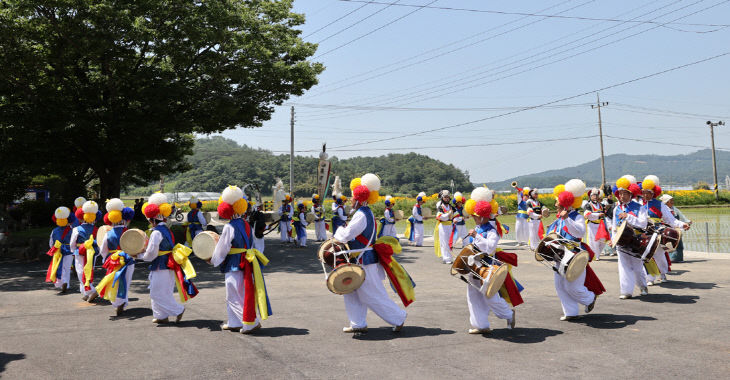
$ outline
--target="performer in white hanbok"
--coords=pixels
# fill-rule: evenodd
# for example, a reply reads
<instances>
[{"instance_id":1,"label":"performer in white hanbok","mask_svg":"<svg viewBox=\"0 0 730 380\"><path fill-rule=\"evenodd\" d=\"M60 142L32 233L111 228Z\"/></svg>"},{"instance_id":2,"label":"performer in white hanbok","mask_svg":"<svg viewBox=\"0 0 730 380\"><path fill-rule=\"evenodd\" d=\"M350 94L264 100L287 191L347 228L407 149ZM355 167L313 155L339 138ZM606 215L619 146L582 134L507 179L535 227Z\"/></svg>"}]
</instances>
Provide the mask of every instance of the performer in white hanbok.
<instances>
[{"instance_id":1,"label":"performer in white hanbok","mask_svg":"<svg viewBox=\"0 0 730 380\"><path fill-rule=\"evenodd\" d=\"M347 333L367 333L367 323L366 319L368 308L374 312L385 321L393 326L393 331L398 332L403 328L407 315L406 311L397 306L388 295L383 284L387 271L391 271L388 263L382 260L387 257L388 261L394 261L392 257L393 251L387 252L379 251L374 245L376 238L376 223L374 215L368 206L370 200L377 201L380 187L380 179L373 174L369 173L351 182L352 196L352 206L356 211L347 226L339 228L335 234L334 239L339 242L348 244L352 253L361 253L359 261L365 272L365 279L361 286L353 292L344 295L345 306L350 324L342 330ZM403 294L399 293L406 307L413 299L405 299ZM410 295L413 290L410 286Z\"/></svg>"},{"instance_id":2,"label":"performer in white hanbok","mask_svg":"<svg viewBox=\"0 0 730 380\"><path fill-rule=\"evenodd\" d=\"M73 229L69 242L70 250L74 253L75 267L79 283L79 289L85 301L92 302L98 295L93 284L93 268L95 255L99 250L97 243L95 240L96 228L93 226L96 221L98 209L98 204L93 201L86 201L77 212L80 216L81 224Z\"/></svg>"},{"instance_id":3,"label":"performer in white hanbok","mask_svg":"<svg viewBox=\"0 0 730 380\"><path fill-rule=\"evenodd\" d=\"M109 300L116 309L116 315L120 316L128 304L129 290L135 268L135 259L120 248L120 238L127 229L128 224L134 218L134 210L125 206L119 198L114 198L106 202L107 218L112 225L112 229L107 232L103 240L99 242L100 254L104 262L103 267L107 270L106 275L99 283L96 289L98 294L105 299Z\"/></svg>"},{"instance_id":4,"label":"performer in white hanbok","mask_svg":"<svg viewBox=\"0 0 730 380\"><path fill-rule=\"evenodd\" d=\"M150 195L148 202L143 206L143 213L152 226L145 252L138 255L138 259L150 262L149 284L151 305L153 316L152 322L160 324L169 322L169 317L175 317L175 322L180 322L186 307L176 301L174 295L174 290L177 286L179 299L183 302L196 296L198 291L190 279L195 277L195 272L187 256L193 251L181 244L176 244L174 236L166 223L167 219L172 211L172 207L168 202L166 196L160 192ZM227 215L218 215L222 217Z\"/></svg>"},{"instance_id":5,"label":"performer in white hanbok","mask_svg":"<svg viewBox=\"0 0 730 380\"><path fill-rule=\"evenodd\" d=\"M415 204L412 209L412 215L408 219L408 223L405 235L412 244L419 247L423 245L424 234L422 206L425 202L426 193L422 192L417 195Z\"/></svg>"},{"instance_id":6,"label":"performer in white hanbok","mask_svg":"<svg viewBox=\"0 0 730 380\"><path fill-rule=\"evenodd\" d=\"M661 196L661 190L658 177L654 176L647 176L641 183L644 205L649 221L654 224L663 224L675 228L689 229L689 224L683 222L675 218L668 206L655 197ZM666 275L670 270L671 261L668 254L660 243L650 262L645 266L645 270L648 269L646 279L648 287L662 281L667 281ZM655 272L658 268L658 273Z\"/></svg>"},{"instance_id":7,"label":"performer in white hanbok","mask_svg":"<svg viewBox=\"0 0 730 380\"><path fill-rule=\"evenodd\" d=\"M347 223L348 217L345 213L344 209L344 205L347 199L344 195L340 194L336 194L332 196L334 201L332 207L333 216L332 219L332 231L333 237L336 232L338 228L345 226Z\"/></svg>"},{"instance_id":8,"label":"performer in white hanbok","mask_svg":"<svg viewBox=\"0 0 730 380\"><path fill-rule=\"evenodd\" d=\"M395 226L396 222L394 211L393 209L394 203L393 196L387 195L384 202L385 204L384 216L381 220L381 224L380 231L378 237L384 236L388 236L397 237Z\"/></svg>"},{"instance_id":9,"label":"performer in white hanbok","mask_svg":"<svg viewBox=\"0 0 730 380\"><path fill-rule=\"evenodd\" d=\"M297 202L297 209L292 220L292 225L296 235L295 243L297 247L306 247L307 240L307 236L306 227L308 224L306 220L306 209L302 201Z\"/></svg>"},{"instance_id":10,"label":"performer in white hanbok","mask_svg":"<svg viewBox=\"0 0 730 380\"><path fill-rule=\"evenodd\" d=\"M442 259L443 264L451 264L453 260L451 249L449 246L449 239L451 235L452 227L453 210L450 205L451 197L448 190L442 190L439 194L439 200L436 205L436 217L437 223L434 232L434 247L436 256Z\"/></svg>"},{"instance_id":11,"label":"performer in white hanbok","mask_svg":"<svg viewBox=\"0 0 730 380\"><path fill-rule=\"evenodd\" d=\"M617 190L616 195L619 201L614 210L613 220L614 222L613 233L615 234L618 227L626 220L630 226L644 230L647 226L647 210L636 202L632 200L633 195L637 190L639 186L635 183L631 183L628 178L623 177L616 181ZM618 267L620 286L620 299L627 299L632 298L633 291L635 286L639 287L642 296L648 294L644 269L643 260L630 254L628 248L617 244L616 248L618 255Z\"/></svg>"},{"instance_id":12,"label":"performer in white hanbok","mask_svg":"<svg viewBox=\"0 0 730 380\"><path fill-rule=\"evenodd\" d=\"M600 195L600 189L593 188L588 191L589 199L583 206L584 212L583 216L586 220L587 226L586 243L588 244L595 255L595 260L600 260L600 256L607 242L610 238L605 219L605 205L601 202Z\"/></svg>"},{"instance_id":13,"label":"performer in white hanbok","mask_svg":"<svg viewBox=\"0 0 730 380\"><path fill-rule=\"evenodd\" d=\"M463 195L459 192L455 192L453 202L452 200L453 206L452 233L450 239L452 249L460 238L462 242L460 247L464 248L467 244L466 239L467 234L466 223L466 219L469 215L465 215L463 209L465 200Z\"/></svg>"},{"instance_id":14,"label":"performer in white hanbok","mask_svg":"<svg viewBox=\"0 0 730 380\"><path fill-rule=\"evenodd\" d=\"M527 187L522 188L518 187L516 181L511 184L517 192L517 211L515 223L515 238L518 246L527 244L529 240L529 217L527 211L527 204L528 194L531 189Z\"/></svg>"},{"instance_id":15,"label":"performer in white hanbok","mask_svg":"<svg viewBox=\"0 0 730 380\"><path fill-rule=\"evenodd\" d=\"M57 226L52 230L49 240L49 251L46 253L52 258L48 268L45 281L53 283L56 288L61 290L61 293L65 293L69 287L71 268L74 256L69 244L72 233L72 227L69 223L69 217L72 215L70 210L66 207L60 207L56 209L52 218Z\"/></svg>"},{"instance_id":16,"label":"performer in white hanbok","mask_svg":"<svg viewBox=\"0 0 730 380\"><path fill-rule=\"evenodd\" d=\"M527 205L527 213L529 218L527 223L529 234L529 241L530 247L534 252L544 235L544 226L542 220L542 212L543 204L538 199L538 189L531 189L529 192L529 199L526 201Z\"/></svg>"},{"instance_id":17,"label":"performer in white hanbok","mask_svg":"<svg viewBox=\"0 0 730 380\"><path fill-rule=\"evenodd\" d=\"M566 276L555 271L554 276L554 285L562 306L563 314L560 320L565 321L577 318L579 311L579 305L584 305L586 314L592 311L595 305L598 296L606 290L588 263L581 273L572 281L568 281ZM581 205L582 196L585 191L585 183L578 179L572 179L565 184L565 190L553 192L558 192L556 203L556 220L548 226L546 234L554 233L565 239L575 242L580 242L586 231L586 223L584 217L574 208ZM567 258L569 253L578 253L582 251L587 251L589 255L588 261L592 260L594 253L589 245L581 244L580 249L576 248L573 252L567 251L562 258ZM557 269L560 262L554 260L553 265Z\"/></svg>"},{"instance_id":18,"label":"performer in white hanbok","mask_svg":"<svg viewBox=\"0 0 730 380\"><path fill-rule=\"evenodd\" d=\"M292 219L294 215L294 210L290 203L292 199L290 195L286 194L281 206L278 212L280 217L279 225L280 233L280 241L286 243L292 242Z\"/></svg>"},{"instance_id":19,"label":"performer in white hanbok","mask_svg":"<svg viewBox=\"0 0 730 380\"><path fill-rule=\"evenodd\" d=\"M223 192L218 209L218 213L231 221L224 226L210 261L215 266L219 266L225 277L226 305L228 320L221 326L223 330L239 331L244 334L249 334L261 328L261 320L267 319L272 314L261 269L261 264L268 265L268 260L263 253L252 247L252 229L248 222L240 217L248 210L248 202L243 197L243 193L238 186L229 186ZM246 289L253 293L247 296Z\"/></svg>"},{"instance_id":20,"label":"performer in white hanbok","mask_svg":"<svg viewBox=\"0 0 730 380\"><path fill-rule=\"evenodd\" d=\"M311 213L315 215L314 225L315 229L315 240L318 242L327 240L327 227L326 225L324 209L320 201L320 194L313 194L312 199Z\"/></svg>"}]
</instances>

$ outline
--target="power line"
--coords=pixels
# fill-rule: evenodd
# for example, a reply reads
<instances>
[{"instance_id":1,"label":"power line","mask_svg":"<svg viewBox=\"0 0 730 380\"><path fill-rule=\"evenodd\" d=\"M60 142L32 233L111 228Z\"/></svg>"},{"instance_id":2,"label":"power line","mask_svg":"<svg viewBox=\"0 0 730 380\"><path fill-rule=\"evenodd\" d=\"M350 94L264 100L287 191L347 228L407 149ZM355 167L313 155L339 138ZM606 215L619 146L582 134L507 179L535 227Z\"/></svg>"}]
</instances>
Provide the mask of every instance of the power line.
<instances>
[{"instance_id":1,"label":"power line","mask_svg":"<svg viewBox=\"0 0 730 380\"><path fill-rule=\"evenodd\" d=\"M711 148L707 146L687 144L667 142L663 141L658 141L641 139L625 137L620 137L604 135L604 137L615 139L649 143L677 146L690 147L707 149ZM716 148L717 150L730 151L730 148Z\"/></svg>"},{"instance_id":2,"label":"power line","mask_svg":"<svg viewBox=\"0 0 730 380\"><path fill-rule=\"evenodd\" d=\"M388 4L403 7L424 7L430 9L484 13L507 15L516 15L532 17L543 17L563 19L569 19L589 21L624 22L636 23L655 24L660 24L654 21L638 20L627 20L612 18L601 18L578 16L553 15L536 13L516 12L474 9L450 7L438 6L424 6L409 4L399 4L382 2L358 0L338 0L342 2L350 2L357 3L366 2L370 4L376 4L383 5ZM711 31L712 32L725 28L730 27L730 24L717 24L695 23L668 23L660 26L673 25L712 27L719 28ZM681 31L699 33L708 33L704 32L678 30Z\"/></svg>"},{"instance_id":3,"label":"power line","mask_svg":"<svg viewBox=\"0 0 730 380\"><path fill-rule=\"evenodd\" d=\"M342 109L365 110L399 111L499 111L524 108L526 106L494 107L458 107L454 108L444 107L398 107L376 106L343 105L331 104L294 103L286 103L294 106L321 109ZM592 104L590 103L578 103L576 104L554 105L546 108L557 108L580 107Z\"/></svg>"},{"instance_id":4,"label":"power line","mask_svg":"<svg viewBox=\"0 0 730 380\"><path fill-rule=\"evenodd\" d=\"M422 9L426 6L434 3L439 0L434 0L429 3L408 13L393 20L353 39L347 42L336 47L326 51L312 58L312 59L316 59L340 49L341 48L349 45L386 27L396 22L417 12Z\"/></svg>"},{"instance_id":5,"label":"power line","mask_svg":"<svg viewBox=\"0 0 730 380\"><path fill-rule=\"evenodd\" d=\"M317 42L317 44L321 43L335 36L340 34L345 31L374 16L395 4L395 3L386 6L376 11L365 17L360 19L346 27L342 29L341 29L334 33ZM318 57L314 57L313 59L317 58Z\"/></svg>"},{"instance_id":6,"label":"power line","mask_svg":"<svg viewBox=\"0 0 730 380\"><path fill-rule=\"evenodd\" d=\"M588 91L575 95L548 102L542 104L521 109L507 112L496 115L465 122L454 124L447 126L429 129L405 134L387 139L376 139L367 141L362 143L343 145L337 148L342 148L370 144L387 140L391 140L414 136L440 130L451 129L484 121L498 118L562 102L598 92L632 83L695 65L717 59L725 56L730 55L730 51L720 54L667 69L604 87Z\"/></svg>"},{"instance_id":7,"label":"power line","mask_svg":"<svg viewBox=\"0 0 730 380\"><path fill-rule=\"evenodd\" d=\"M325 25L310 33L302 37L302 38L306 38L311 36L326 28L339 21L345 18L351 14L359 10L368 5L374 3L371 1L364 1L364 4L345 14L339 17Z\"/></svg>"},{"instance_id":8,"label":"power line","mask_svg":"<svg viewBox=\"0 0 730 380\"><path fill-rule=\"evenodd\" d=\"M632 105L628 104L620 103L613 103L613 104L634 109L670 114L681 116L685 116L695 118L720 118L718 119L726 118L730 118L730 116L720 116L704 114L700 114L684 112L668 110L649 107Z\"/></svg>"}]
</instances>

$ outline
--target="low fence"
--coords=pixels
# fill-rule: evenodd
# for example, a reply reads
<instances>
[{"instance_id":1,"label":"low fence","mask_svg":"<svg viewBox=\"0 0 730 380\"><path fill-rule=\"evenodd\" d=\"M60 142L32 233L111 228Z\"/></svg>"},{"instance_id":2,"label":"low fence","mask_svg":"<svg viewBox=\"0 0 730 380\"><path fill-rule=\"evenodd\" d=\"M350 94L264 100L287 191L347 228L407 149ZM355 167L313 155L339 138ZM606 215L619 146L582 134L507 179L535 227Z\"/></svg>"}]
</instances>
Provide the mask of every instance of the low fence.
<instances>
[{"instance_id":1,"label":"low fence","mask_svg":"<svg viewBox=\"0 0 730 380\"><path fill-rule=\"evenodd\" d=\"M730 253L730 239L728 239L728 233L730 230L730 223L716 222L697 222L692 224L690 230L684 232L683 237L684 245L686 250L697 251L704 251L710 253L717 252Z\"/></svg>"}]
</instances>

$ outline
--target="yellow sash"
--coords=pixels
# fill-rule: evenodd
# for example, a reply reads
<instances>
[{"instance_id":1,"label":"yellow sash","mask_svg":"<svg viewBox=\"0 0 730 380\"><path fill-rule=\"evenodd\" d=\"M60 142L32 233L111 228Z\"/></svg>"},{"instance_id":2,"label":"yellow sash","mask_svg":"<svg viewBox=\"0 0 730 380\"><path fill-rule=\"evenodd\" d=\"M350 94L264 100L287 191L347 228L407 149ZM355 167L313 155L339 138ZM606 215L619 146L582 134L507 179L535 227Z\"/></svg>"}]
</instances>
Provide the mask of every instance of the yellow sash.
<instances>
[{"instance_id":1,"label":"yellow sash","mask_svg":"<svg viewBox=\"0 0 730 380\"><path fill-rule=\"evenodd\" d=\"M172 251L172 256L175 262L179 264L185 275L188 280L196 277L196 272L192 264L189 259L189 255L192 253L192 249L184 245L178 243L174 247Z\"/></svg>"},{"instance_id":2,"label":"yellow sash","mask_svg":"<svg viewBox=\"0 0 730 380\"><path fill-rule=\"evenodd\" d=\"M253 268L255 296L256 304L258 308L261 319L266 320L269 316L268 311L266 291L264 284L263 275L259 264L268 265L269 259L264 256L265 255L256 249L246 249L245 259L251 263Z\"/></svg>"},{"instance_id":3,"label":"yellow sash","mask_svg":"<svg viewBox=\"0 0 730 380\"><path fill-rule=\"evenodd\" d=\"M54 250L55 248L54 254L52 258L52 269L51 267L52 272L50 278L50 282L56 282L57 278L57 270L62 258L61 248L62 244L59 240L56 240L54 244Z\"/></svg>"},{"instance_id":4,"label":"yellow sash","mask_svg":"<svg viewBox=\"0 0 730 380\"><path fill-rule=\"evenodd\" d=\"M97 293L101 294L105 287L111 284L110 288L104 294L103 298L109 301L114 302L116 298L118 291L119 285L121 281L114 283L114 278L116 274L126 263L124 257L120 257L117 253L121 250L114 250L112 256L111 255L112 260L119 260L119 264L115 267L113 271L105 276L99 283L96 288Z\"/></svg>"},{"instance_id":5,"label":"yellow sash","mask_svg":"<svg viewBox=\"0 0 730 380\"><path fill-rule=\"evenodd\" d=\"M85 283L83 284L87 287L90 286L91 277L93 272L93 259L95 252L93 245L94 241L93 235L87 240L83 244L86 249L86 262L84 266Z\"/></svg>"}]
</instances>

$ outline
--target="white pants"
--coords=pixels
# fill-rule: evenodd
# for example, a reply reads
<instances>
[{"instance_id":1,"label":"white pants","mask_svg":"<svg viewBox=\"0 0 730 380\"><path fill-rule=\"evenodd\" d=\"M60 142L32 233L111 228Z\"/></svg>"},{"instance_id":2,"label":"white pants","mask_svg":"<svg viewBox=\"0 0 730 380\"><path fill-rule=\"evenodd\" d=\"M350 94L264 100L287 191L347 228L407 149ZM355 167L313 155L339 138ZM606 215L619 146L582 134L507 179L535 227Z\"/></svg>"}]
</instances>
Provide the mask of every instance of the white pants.
<instances>
[{"instance_id":1,"label":"white pants","mask_svg":"<svg viewBox=\"0 0 730 380\"><path fill-rule=\"evenodd\" d=\"M289 235L289 230L291 226L290 222L279 221L280 227L280 238L281 242L291 242L291 239Z\"/></svg>"},{"instance_id":2,"label":"white pants","mask_svg":"<svg viewBox=\"0 0 730 380\"><path fill-rule=\"evenodd\" d=\"M451 234L452 226L450 225L439 224L439 231L438 229L440 248L442 257L441 257L443 261L452 261L453 259L449 245L449 239Z\"/></svg>"},{"instance_id":3,"label":"white pants","mask_svg":"<svg viewBox=\"0 0 730 380\"><path fill-rule=\"evenodd\" d=\"M81 294L85 296L89 296L97 292L92 282L90 282L90 290L85 290L83 278L84 270L84 265L82 261L83 260L79 255L74 255L75 259L74 258L75 267L77 275L79 282L79 289Z\"/></svg>"},{"instance_id":4,"label":"white pants","mask_svg":"<svg viewBox=\"0 0 730 380\"><path fill-rule=\"evenodd\" d=\"M149 278L150 283L149 287L150 291L151 306L154 318L159 319L164 319L170 317L175 317L184 311L184 306L176 301L174 294L175 284L174 274L172 270L167 269L165 270L156 270L150 271Z\"/></svg>"},{"instance_id":5,"label":"white pants","mask_svg":"<svg viewBox=\"0 0 730 380\"><path fill-rule=\"evenodd\" d=\"M254 235L252 244L253 248L254 248L258 250L262 253L264 253L265 243L265 242L264 238L256 238Z\"/></svg>"},{"instance_id":6,"label":"white pants","mask_svg":"<svg viewBox=\"0 0 730 380\"><path fill-rule=\"evenodd\" d=\"M490 327L488 319L489 312L491 311L499 318L507 320L511 320L513 316L513 312L508 304L498 293L488 299L482 292L470 285L467 285L467 302L470 314L470 322L473 327L479 329L486 329ZM476 281L475 284L479 286L478 281L474 279L470 281Z\"/></svg>"},{"instance_id":7,"label":"white pants","mask_svg":"<svg viewBox=\"0 0 730 380\"><path fill-rule=\"evenodd\" d=\"M623 248L617 246L618 258L618 267L620 286L620 293L623 295L632 295L635 285L643 289L646 285L645 269L643 265L643 261L639 258L632 256L625 252Z\"/></svg>"},{"instance_id":8,"label":"white pants","mask_svg":"<svg viewBox=\"0 0 730 380\"><path fill-rule=\"evenodd\" d=\"M669 264L666 257L665 251L662 247L658 247L653 257L659 269L660 273L664 275L668 273L669 269ZM647 273L646 276L646 281L655 281L656 279L655 277Z\"/></svg>"},{"instance_id":9,"label":"white pants","mask_svg":"<svg viewBox=\"0 0 730 380\"><path fill-rule=\"evenodd\" d=\"M532 250L536 251L538 246L541 239L538 235L540 223L541 223L540 219L532 219L527 223L529 234L529 243Z\"/></svg>"},{"instance_id":10,"label":"white pants","mask_svg":"<svg viewBox=\"0 0 730 380\"><path fill-rule=\"evenodd\" d=\"M518 243L527 243L528 239L529 239L528 220L517 216L515 224L515 238Z\"/></svg>"},{"instance_id":11,"label":"white pants","mask_svg":"<svg viewBox=\"0 0 730 380\"><path fill-rule=\"evenodd\" d=\"M297 235L296 239L297 241L297 245L301 247L306 247L307 242L307 238L306 231L304 235L303 233L303 236Z\"/></svg>"},{"instance_id":12,"label":"white pants","mask_svg":"<svg viewBox=\"0 0 730 380\"><path fill-rule=\"evenodd\" d=\"M327 232L324 219L319 221L314 221L316 240L318 241L322 241L327 240Z\"/></svg>"},{"instance_id":13,"label":"white pants","mask_svg":"<svg viewBox=\"0 0 730 380\"><path fill-rule=\"evenodd\" d=\"M456 228L456 234L455 232L453 243L456 244L457 239L462 239L462 248L466 246L467 244L465 240L465 239L467 235L467 230L465 225L458 225L457 223Z\"/></svg>"},{"instance_id":14,"label":"white pants","mask_svg":"<svg viewBox=\"0 0 730 380\"><path fill-rule=\"evenodd\" d=\"M588 305L592 303L595 299L595 294L587 289L584 284L586 275L586 271L584 270L579 277L572 282L569 281L564 277L554 272L554 283L557 294L561 302L564 316L577 316L579 313L579 304Z\"/></svg>"},{"instance_id":15,"label":"white pants","mask_svg":"<svg viewBox=\"0 0 730 380\"><path fill-rule=\"evenodd\" d=\"M423 223L415 223L414 221L414 227L413 225L414 233L414 242L416 246L421 246L423 245L424 233L424 228Z\"/></svg>"},{"instance_id":16,"label":"white pants","mask_svg":"<svg viewBox=\"0 0 730 380\"><path fill-rule=\"evenodd\" d=\"M383 284L386 275L384 270L379 263L365 265L364 268L366 274L365 280L360 288L351 293L344 295L345 307L352 328L363 328L367 327L366 317L368 308L375 313L386 322L394 326L399 326L404 323L407 315L406 311L397 306L395 302L390 298Z\"/></svg>"},{"instance_id":17,"label":"white pants","mask_svg":"<svg viewBox=\"0 0 730 380\"><path fill-rule=\"evenodd\" d=\"M243 322L244 285L243 280L243 271L233 271L225 273L226 302L228 319L227 326L234 328L241 328L244 330L252 330L257 325L261 323L257 313L255 324L251 325L244 325Z\"/></svg>"},{"instance_id":18,"label":"white pants","mask_svg":"<svg viewBox=\"0 0 730 380\"><path fill-rule=\"evenodd\" d=\"M125 275L126 281L126 297L122 298L117 296L112 303L112 307L124 306L128 303L129 291L135 268L135 264L128 264Z\"/></svg>"},{"instance_id":19,"label":"white pants","mask_svg":"<svg viewBox=\"0 0 730 380\"><path fill-rule=\"evenodd\" d=\"M606 243L604 240L598 241L595 240L595 237L598 230L599 224L589 222L587 228L587 235L586 242L594 252L596 258L599 258L601 253L605 247Z\"/></svg>"},{"instance_id":20,"label":"white pants","mask_svg":"<svg viewBox=\"0 0 730 380\"><path fill-rule=\"evenodd\" d=\"M63 255L59 265L62 267L62 273L60 278L57 278L56 282L54 283L55 287L61 289L63 286L63 284L67 284L67 289L70 282L71 267L73 262L73 255Z\"/></svg>"},{"instance_id":21,"label":"white pants","mask_svg":"<svg viewBox=\"0 0 730 380\"><path fill-rule=\"evenodd\" d=\"M382 235L385 236L389 236L396 237L397 239L397 234L395 226L395 224L385 224L383 227Z\"/></svg>"}]
</instances>

